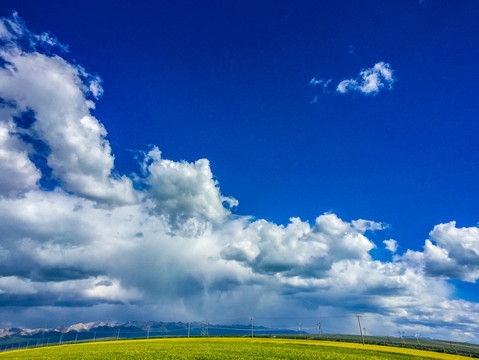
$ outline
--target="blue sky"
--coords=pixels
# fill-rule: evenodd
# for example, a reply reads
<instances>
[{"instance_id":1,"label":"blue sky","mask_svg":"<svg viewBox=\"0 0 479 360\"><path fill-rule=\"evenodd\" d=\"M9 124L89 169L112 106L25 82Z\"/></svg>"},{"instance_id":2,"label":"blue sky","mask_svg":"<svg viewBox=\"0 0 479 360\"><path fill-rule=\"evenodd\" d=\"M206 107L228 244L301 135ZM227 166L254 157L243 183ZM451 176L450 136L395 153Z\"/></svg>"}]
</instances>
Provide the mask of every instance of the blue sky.
<instances>
[{"instance_id":1,"label":"blue sky","mask_svg":"<svg viewBox=\"0 0 479 360\"><path fill-rule=\"evenodd\" d=\"M156 143L170 159L193 161L201 157L208 158L224 193L235 197L241 202L236 212L283 223L294 215L310 221L323 212L334 211L346 219L366 218L390 223L390 234L410 248L417 248L435 224L456 220L463 226L475 226L479 211L477 185L479 156L475 115L479 109L474 97L479 74L476 69L477 1L412 1L371 1L359 4L348 1L303 3L222 4L216 1L202 6L184 3L142 2L132 7L129 2L74 3L50 2L3 3L4 14L15 8L33 30L49 30L71 48L66 56L102 77L105 94L94 113L107 128L116 155L116 168L123 173L137 170L130 151ZM332 79L332 85L357 76L361 69L369 68L380 61L389 63L396 79L392 89L374 95L348 94L342 97L331 87L326 94L308 84L313 77ZM318 95L318 104L309 104Z\"/></svg>"},{"instance_id":2,"label":"blue sky","mask_svg":"<svg viewBox=\"0 0 479 360\"><path fill-rule=\"evenodd\" d=\"M16 47L39 62L43 53L53 65L54 53L73 70L80 66L90 75L81 77L85 101L93 101L96 107L85 110L108 134L93 126L48 118L55 104L38 106L42 88L28 97L25 82L6 85L0 97L18 104L16 111L3 114L12 139L4 144L12 164L28 152L23 170L10 166L3 180L3 201L24 201L35 194L38 203L85 201L82 206L121 212L132 206L146 206L130 216L139 227L142 212L155 213L167 235L185 236L193 221L196 242L207 241L208 255L231 263L231 278L221 280L236 292L243 293L247 283L260 282L283 303L283 293L300 293L292 301L320 309L325 299L305 296L323 287L312 280L336 279L333 273L347 261L367 261L372 267L398 267L365 292L383 296L391 284L410 270L430 287L439 282L444 301L467 300L476 306L478 293L475 283L479 266L478 213L479 147L477 113L479 2L475 0L396 0L386 1L275 2L207 3L152 1L81 1L3 1L0 10L4 25L15 10L24 22L15 22L31 33L4 37L4 46ZM31 268L20 270L5 264L2 275L40 283L33 273L70 272L89 275L74 277L80 281L103 276L117 291L95 297L95 307L116 302L144 304L144 285L139 284L115 269L105 270L84 260L65 258L50 268L30 253ZM268 236L258 229L261 222L285 230L291 225L290 218L300 218L311 230L293 230L320 234L335 221L333 215L352 228L334 240L317 240L319 248L298 250L296 261L284 257L306 241L298 235L298 245L288 248L289 235ZM16 242L29 238L45 250L56 235L25 234L11 225L3 230ZM331 250L349 236L356 236L364 246L354 254L355 244L346 244L333 255L323 255L322 245ZM31 108L38 117L31 129L19 127L13 120ZM210 295L217 290L207 270L193 282ZM48 32L69 48L52 47L34 35ZM206 316L204 309L174 310L178 317ZM50 152L41 154L29 145L34 139L46 145ZM63 143L81 125L83 140ZM164 285L171 299L183 299L182 291ZM311 252L319 268L305 263L301 251ZM37 306L55 306L61 296L52 290L44 297L58 300ZM348 312L373 306L366 300L347 308ZM179 282L195 277L178 266ZM391 314L413 305L403 303L382 312ZM395 239L398 249L387 249L383 240ZM4 247L14 257L27 256L18 249ZM61 105L76 108L78 99L68 98ZM32 177L21 186L15 183L15 176ZM35 44L27 50L21 42L27 38ZM26 309L24 324L35 322ZM343 290L327 286L340 299ZM251 271L260 278L248 279L243 272ZM101 83L102 93L95 93L91 86ZM15 132L26 133L20 145ZM185 255L178 263L189 264L190 258ZM245 307L245 316L258 310ZM131 311L131 316L143 316L139 310ZM65 321L75 318L65 310ZM71 227L79 226L72 214ZM42 72L25 72L33 78ZM52 129L66 129L60 136ZM197 229L211 229L208 236ZM32 159L42 157L44 166ZM119 310L109 310L112 319Z\"/></svg>"}]
</instances>

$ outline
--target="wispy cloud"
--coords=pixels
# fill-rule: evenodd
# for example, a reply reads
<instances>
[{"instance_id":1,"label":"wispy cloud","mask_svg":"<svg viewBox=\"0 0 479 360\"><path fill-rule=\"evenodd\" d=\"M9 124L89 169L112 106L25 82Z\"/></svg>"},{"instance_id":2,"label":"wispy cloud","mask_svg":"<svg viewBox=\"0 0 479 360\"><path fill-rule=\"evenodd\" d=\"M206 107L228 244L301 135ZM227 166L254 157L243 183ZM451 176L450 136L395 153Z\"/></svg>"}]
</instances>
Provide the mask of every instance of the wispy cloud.
<instances>
[{"instance_id":1,"label":"wispy cloud","mask_svg":"<svg viewBox=\"0 0 479 360\"><path fill-rule=\"evenodd\" d=\"M320 84L323 88L327 88L331 82L333 80L331 79L324 79L313 77L310 81L310 83L309 84L313 86L320 86Z\"/></svg>"},{"instance_id":2,"label":"wispy cloud","mask_svg":"<svg viewBox=\"0 0 479 360\"><path fill-rule=\"evenodd\" d=\"M323 94L328 92L328 87L333 79L325 79L314 77L310 80L310 81L309 85L315 88L320 88ZM315 104L318 103L320 94L316 94L310 102L311 104Z\"/></svg>"},{"instance_id":3,"label":"wispy cloud","mask_svg":"<svg viewBox=\"0 0 479 360\"><path fill-rule=\"evenodd\" d=\"M12 46L14 48L21 46L24 50L40 49L44 51L50 51L49 47L57 48L63 52L68 52L68 46L61 43L56 37L49 33L45 32L38 34L31 32L25 25L22 19L19 17L17 12L13 12L11 18L2 18L0 29L0 39L4 41L6 47Z\"/></svg>"}]
</instances>

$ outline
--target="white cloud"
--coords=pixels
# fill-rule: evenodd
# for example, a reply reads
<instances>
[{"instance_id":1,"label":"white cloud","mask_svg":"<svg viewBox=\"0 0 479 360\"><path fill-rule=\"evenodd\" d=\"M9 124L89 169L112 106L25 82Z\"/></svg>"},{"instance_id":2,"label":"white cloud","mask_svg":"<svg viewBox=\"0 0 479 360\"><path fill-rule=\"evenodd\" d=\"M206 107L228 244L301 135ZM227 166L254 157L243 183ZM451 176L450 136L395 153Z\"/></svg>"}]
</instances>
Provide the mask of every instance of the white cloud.
<instances>
[{"instance_id":1,"label":"white cloud","mask_svg":"<svg viewBox=\"0 0 479 360\"><path fill-rule=\"evenodd\" d=\"M4 294L25 295L36 294L37 292L31 284L31 281L19 278L15 276L6 276L1 278L0 279L0 294Z\"/></svg>"},{"instance_id":2,"label":"white cloud","mask_svg":"<svg viewBox=\"0 0 479 360\"><path fill-rule=\"evenodd\" d=\"M12 35L6 26L5 20L1 21L0 22L0 39L5 40L10 40L12 37Z\"/></svg>"},{"instance_id":3,"label":"white cloud","mask_svg":"<svg viewBox=\"0 0 479 360\"><path fill-rule=\"evenodd\" d=\"M362 70L357 79L350 79L341 81L337 86L336 90L342 94L352 91L360 92L364 94L377 94L384 88L392 88L392 86L395 81L393 74L389 64L382 62L378 62L371 68Z\"/></svg>"},{"instance_id":4,"label":"white cloud","mask_svg":"<svg viewBox=\"0 0 479 360\"><path fill-rule=\"evenodd\" d=\"M310 83L309 84L313 86L317 86L323 83L324 80L322 79L318 79L315 77L313 77L310 81Z\"/></svg>"},{"instance_id":5,"label":"white cloud","mask_svg":"<svg viewBox=\"0 0 479 360\"><path fill-rule=\"evenodd\" d=\"M425 267L428 274L438 276L444 276L450 278L460 279L465 281L474 282L479 279L479 227L459 228L455 227L457 222L453 221L448 223L436 225L429 235L431 240L426 240L424 251Z\"/></svg>"},{"instance_id":6,"label":"white cloud","mask_svg":"<svg viewBox=\"0 0 479 360\"><path fill-rule=\"evenodd\" d=\"M102 96L103 92L103 89L101 85L101 79L97 76L95 77L93 77L89 85L89 89L93 96L97 99Z\"/></svg>"},{"instance_id":7,"label":"white cloud","mask_svg":"<svg viewBox=\"0 0 479 360\"><path fill-rule=\"evenodd\" d=\"M315 88L321 86L322 92L323 93L327 93L328 91L328 87L332 80L333 79L327 79L329 80L314 77L311 79L309 84ZM310 104L314 104L318 103L319 99L318 95L315 95L311 101L310 100Z\"/></svg>"},{"instance_id":8,"label":"white cloud","mask_svg":"<svg viewBox=\"0 0 479 360\"><path fill-rule=\"evenodd\" d=\"M237 261L250 268L255 272L262 274L280 274L284 277L293 278L299 276L308 278L323 277L335 262L345 259L369 259L369 250L375 247L371 242L349 224L343 221L333 214L326 214L316 218L316 223L313 227L297 218L292 218L290 223L286 227L273 224L264 220L259 220L237 229L237 233L228 236L232 241L227 244L222 251L222 255L225 259Z\"/></svg>"},{"instance_id":9,"label":"white cloud","mask_svg":"<svg viewBox=\"0 0 479 360\"><path fill-rule=\"evenodd\" d=\"M40 172L30 160L28 156L29 146L21 141L16 137L9 135L13 131L13 124L10 122L1 121L6 112L5 109L0 109L0 143L0 195L17 195L29 190L36 188L41 176Z\"/></svg>"},{"instance_id":10,"label":"white cloud","mask_svg":"<svg viewBox=\"0 0 479 360\"><path fill-rule=\"evenodd\" d=\"M386 224L362 219L357 219L359 220L354 220L351 222L354 229L361 233L365 233L367 231L385 230L388 226Z\"/></svg>"},{"instance_id":11,"label":"white cloud","mask_svg":"<svg viewBox=\"0 0 479 360\"><path fill-rule=\"evenodd\" d=\"M233 198L222 196L217 183L214 179L207 159L201 159L192 164L185 161L177 162L161 158L161 152L155 147L146 154L143 168L147 175L147 183L150 187L149 192L156 206L156 211L173 223L183 222L189 219L196 218L204 219L221 224L230 213L224 205L225 202L231 208L239 203Z\"/></svg>"},{"instance_id":12,"label":"white cloud","mask_svg":"<svg viewBox=\"0 0 479 360\"><path fill-rule=\"evenodd\" d=\"M327 88L330 83L331 83L332 79L327 79L327 80L319 78L313 77L310 81L310 83L309 84L316 87L317 86L322 85L323 88Z\"/></svg>"},{"instance_id":13,"label":"white cloud","mask_svg":"<svg viewBox=\"0 0 479 360\"><path fill-rule=\"evenodd\" d=\"M342 80L338 85L336 90L341 93L343 93L343 94L347 92L351 89L357 89L358 85L357 81L355 80Z\"/></svg>"},{"instance_id":14,"label":"white cloud","mask_svg":"<svg viewBox=\"0 0 479 360\"><path fill-rule=\"evenodd\" d=\"M23 47L27 47L28 50L35 50L40 47L44 46L57 48L64 52L68 51L68 46L65 45L59 42L57 38L50 34L45 32L40 34L36 34L30 31L25 25L22 19L18 16L18 12L13 11L11 18L4 18L0 19L0 39L6 41L5 48L13 47L14 48L18 48L18 44L21 43Z\"/></svg>"},{"instance_id":15,"label":"white cloud","mask_svg":"<svg viewBox=\"0 0 479 360\"><path fill-rule=\"evenodd\" d=\"M89 287L84 290L84 294L87 298L96 299L103 299L108 301L112 301L133 302L139 299L141 299L142 295L137 289L131 288L127 290L122 287L119 281L115 279L111 280L105 277L94 278L94 283L91 283Z\"/></svg>"},{"instance_id":16,"label":"white cloud","mask_svg":"<svg viewBox=\"0 0 479 360\"><path fill-rule=\"evenodd\" d=\"M385 248L393 253L396 253L398 246L397 241L393 239L388 239L390 240L384 240L383 243L385 244Z\"/></svg>"},{"instance_id":17,"label":"white cloud","mask_svg":"<svg viewBox=\"0 0 479 360\"><path fill-rule=\"evenodd\" d=\"M98 80L90 82L88 87L82 82L79 69L73 66L58 56L48 56L35 52L26 52L12 45L0 51L0 55L7 63L0 71L0 97L7 103L8 111L2 111L0 122L9 128L9 140L12 144L15 131L38 141L43 142L49 151L47 158L48 165L53 171L53 176L58 179L66 190L103 202L131 203L135 201L131 180L124 176L113 176L114 160L109 143L105 138L107 133L102 124L89 113L94 104L86 98L86 92L91 91L96 97L102 92ZM14 125L11 117L18 116L28 109L34 112L36 120L30 128L22 129ZM26 160L18 163L24 170L31 166Z\"/></svg>"},{"instance_id":18,"label":"white cloud","mask_svg":"<svg viewBox=\"0 0 479 360\"><path fill-rule=\"evenodd\" d=\"M430 239L426 239L423 252L408 250L403 256L397 257L397 260L406 262L411 266L421 269L427 276L448 279L457 279L469 282L476 282L479 278L479 227L457 228L455 220L447 223L436 225L429 235Z\"/></svg>"},{"instance_id":19,"label":"white cloud","mask_svg":"<svg viewBox=\"0 0 479 360\"><path fill-rule=\"evenodd\" d=\"M0 35L11 42L0 53L11 64L0 68L0 95L4 100L0 108L0 295L3 322L25 323L38 321L38 314L49 314L52 319L64 317L86 321L92 316L126 319L142 316L176 320L207 318L234 318L259 314L266 317L293 311L298 317L326 312L347 314L361 312L390 315L388 324L403 327L406 320L433 333L437 324L461 319L461 334L478 332L478 304L451 299L452 290L444 278L477 279L477 228L456 228L454 223L437 225L433 230L423 252L409 251L390 262L374 260L370 251L377 246L364 234L384 229L386 224L362 219L348 222L329 212L318 217L313 224L293 217L287 225L279 225L265 220L230 214L237 201L222 194L206 158L192 162L165 160L156 146L146 153L134 181L143 186L141 190L134 189L130 178L114 174L114 158L103 126L90 112L94 104L88 96L101 96L100 80L56 55L48 56L31 49L27 51L13 41L26 31L19 20L11 24L1 20ZM360 88L374 89L377 80L392 81L392 71L384 64L364 73ZM58 182L54 190L40 186L41 178L50 177ZM43 156L51 172L31 160L32 155ZM19 118L27 112L33 116L32 123L22 124ZM388 249L395 252L397 245L393 239L384 241Z\"/></svg>"}]
</instances>

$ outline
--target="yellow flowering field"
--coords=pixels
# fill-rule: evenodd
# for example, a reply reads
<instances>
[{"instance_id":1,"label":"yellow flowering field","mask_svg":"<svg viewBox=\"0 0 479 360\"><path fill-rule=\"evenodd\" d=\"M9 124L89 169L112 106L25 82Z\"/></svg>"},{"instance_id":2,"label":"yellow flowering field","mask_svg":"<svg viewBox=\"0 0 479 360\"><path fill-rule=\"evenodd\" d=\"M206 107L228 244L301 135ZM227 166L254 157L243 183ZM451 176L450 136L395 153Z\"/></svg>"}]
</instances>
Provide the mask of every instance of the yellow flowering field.
<instances>
[{"instance_id":1,"label":"yellow flowering field","mask_svg":"<svg viewBox=\"0 0 479 360\"><path fill-rule=\"evenodd\" d=\"M159 359L326 359L330 360L341 359L404 359L466 359L466 357L418 350L372 345L367 345L322 341L283 339L219 338L171 338L167 339L133 340L101 342L56 346L6 352L0 354L0 360L13 359L60 359L64 360L105 359L130 359L134 360Z\"/></svg>"}]
</instances>

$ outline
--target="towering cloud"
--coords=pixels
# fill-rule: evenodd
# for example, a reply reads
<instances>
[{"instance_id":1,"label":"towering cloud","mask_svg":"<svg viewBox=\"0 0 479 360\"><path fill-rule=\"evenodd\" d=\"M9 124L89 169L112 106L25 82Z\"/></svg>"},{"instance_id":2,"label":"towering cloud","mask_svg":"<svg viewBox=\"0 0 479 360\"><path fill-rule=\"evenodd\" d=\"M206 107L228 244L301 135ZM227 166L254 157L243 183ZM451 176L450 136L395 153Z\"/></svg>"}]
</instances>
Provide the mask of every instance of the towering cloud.
<instances>
[{"instance_id":1,"label":"towering cloud","mask_svg":"<svg viewBox=\"0 0 479 360\"><path fill-rule=\"evenodd\" d=\"M194 163L176 162L161 158L161 152L155 147L146 154L143 169L146 176L145 180L149 187L148 194L155 203L155 211L165 217L173 224L179 225L191 219L202 219L218 224L223 222L230 213L225 204L229 207L235 206L239 203L232 198L222 196L217 183L214 179L207 159L200 159Z\"/></svg>"},{"instance_id":2,"label":"towering cloud","mask_svg":"<svg viewBox=\"0 0 479 360\"><path fill-rule=\"evenodd\" d=\"M28 172L29 188L40 170L43 177L59 182L65 190L94 200L121 203L133 203L135 198L130 179L124 176L113 176L114 160L109 143L105 138L107 133L103 125L89 112L96 105L87 97L101 95L101 87L97 78L92 77L79 67L73 66L57 55L49 56L33 50L56 45L57 41L47 34L35 35L25 29L19 18L15 15L12 20L3 20L2 39L4 43L0 55L4 64L0 72L0 96L3 100L1 125L3 134L6 130L10 135L10 139L6 140L9 157L23 157L22 168L12 169L10 164L10 172ZM19 184L18 192L28 184ZM28 116L28 123L20 121ZM18 44L28 43L27 48ZM36 164L37 172L31 167ZM24 157L28 154L30 162Z\"/></svg>"},{"instance_id":3,"label":"towering cloud","mask_svg":"<svg viewBox=\"0 0 479 360\"><path fill-rule=\"evenodd\" d=\"M131 177L117 173L106 129L90 112L102 91L99 78L68 62L55 52L67 49L51 35L30 33L18 17L0 20L0 98L0 303L2 307L2 325L45 325L46 319L38 319L39 308L53 323L113 319L123 320L151 317L174 320L235 318L254 314L274 319L278 314L305 315L367 313L373 316L388 316L387 321L377 322L377 332L383 326L420 327L422 333L452 335L448 330L437 330L437 325L462 319L453 336L474 340L478 329L478 304L452 298L452 290L446 279L474 281L478 278L477 259L478 227L459 229L453 223L436 225L422 252L410 251L389 261L374 259L373 250L378 247L368 236L368 232L384 230L384 224L362 219L348 222L331 213L320 215L313 224L293 217L287 225L278 225L265 220L233 214L232 210L238 203L234 198L223 195L206 158L191 162L164 159L156 146L146 151L138 166L137 174ZM380 63L362 74L355 86L363 92L372 93L393 82L388 64ZM393 239L384 242L394 254L398 246ZM288 325L280 315L281 325Z\"/></svg>"}]
</instances>

